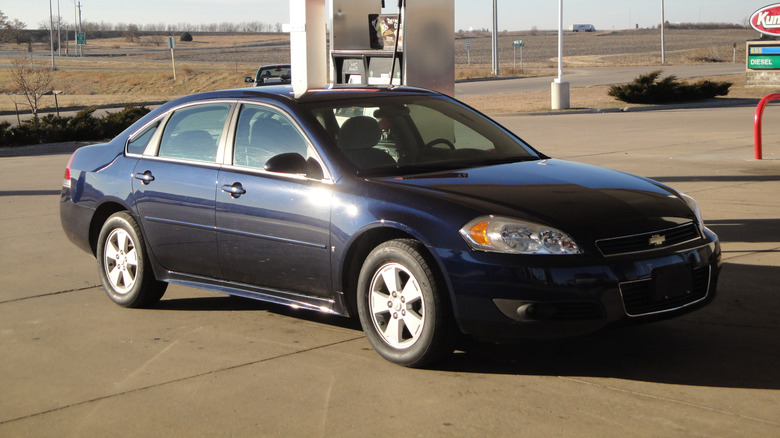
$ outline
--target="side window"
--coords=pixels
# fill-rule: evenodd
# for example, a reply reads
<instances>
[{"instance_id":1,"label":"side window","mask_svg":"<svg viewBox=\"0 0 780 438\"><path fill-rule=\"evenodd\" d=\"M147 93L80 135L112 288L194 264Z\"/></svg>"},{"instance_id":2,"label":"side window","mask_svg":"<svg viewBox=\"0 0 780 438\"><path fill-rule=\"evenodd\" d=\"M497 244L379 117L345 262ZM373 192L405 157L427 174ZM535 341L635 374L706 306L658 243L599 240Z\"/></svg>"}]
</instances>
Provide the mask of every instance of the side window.
<instances>
[{"instance_id":1,"label":"side window","mask_svg":"<svg viewBox=\"0 0 780 438\"><path fill-rule=\"evenodd\" d=\"M222 133L231 105L227 104L211 104L189 107L176 111L170 118L164 131L157 156L209 162L215 162L219 139Z\"/></svg>"},{"instance_id":2,"label":"side window","mask_svg":"<svg viewBox=\"0 0 780 438\"><path fill-rule=\"evenodd\" d=\"M150 126L145 130L141 133L130 139L127 145L127 153L132 154L143 154L149 142L154 135L160 125L159 121Z\"/></svg>"},{"instance_id":3,"label":"side window","mask_svg":"<svg viewBox=\"0 0 780 438\"><path fill-rule=\"evenodd\" d=\"M285 153L297 153L308 159L314 152L309 150L308 144L304 136L287 116L271 108L257 105L243 105L239 114L233 151L233 164L243 166L253 167L262 169L267 161L274 156Z\"/></svg>"},{"instance_id":4,"label":"side window","mask_svg":"<svg viewBox=\"0 0 780 438\"><path fill-rule=\"evenodd\" d=\"M403 146L405 142L403 133L406 111L401 107L382 108L369 106L339 107L333 113L332 121L324 114L318 115L318 120L329 132L334 132L336 144L341 151L350 161L361 169L395 166L401 158Z\"/></svg>"}]
</instances>

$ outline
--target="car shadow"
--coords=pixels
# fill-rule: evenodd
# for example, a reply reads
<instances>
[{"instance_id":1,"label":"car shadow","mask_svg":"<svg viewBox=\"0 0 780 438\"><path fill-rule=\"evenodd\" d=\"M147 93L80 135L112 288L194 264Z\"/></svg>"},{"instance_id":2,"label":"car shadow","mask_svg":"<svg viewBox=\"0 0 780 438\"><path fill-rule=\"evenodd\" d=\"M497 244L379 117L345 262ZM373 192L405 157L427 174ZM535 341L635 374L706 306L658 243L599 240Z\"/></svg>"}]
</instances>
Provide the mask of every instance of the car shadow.
<instances>
[{"instance_id":1,"label":"car shadow","mask_svg":"<svg viewBox=\"0 0 780 438\"><path fill-rule=\"evenodd\" d=\"M604 331L576 338L518 343L514 345L496 345L472 343L453 355L452 360L441 364L442 369L455 372L609 378L694 386L764 389L780 390L780 373L776 372L780 359L780 312L776 292L771 289L780 279L780 268L760 266L726 265L723 270L719 295L708 307L675 319L638 326ZM765 303L773 301L772 307L766 308Z\"/></svg>"},{"instance_id":2,"label":"car shadow","mask_svg":"<svg viewBox=\"0 0 780 438\"><path fill-rule=\"evenodd\" d=\"M671 176L649 177L651 179L655 181L667 184L686 182L769 182L780 181L780 175L772 174L767 174L765 175L727 175L705 176Z\"/></svg>"},{"instance_id":3,"label":"car shadow","mask_svg":"<svg viewBox=\"0 0 780 438\"><path fill-rule=\"evenodd\" d=\"M445 372L610 378L682 385L779 390L780 380L777 365L780 361L780 282L780 266L725 263L720 277L718 296L709 306L678 318L649 324L603 331L580 337L538 341L524 341L510 345L463 341L452 355L434 365L431 369ZM217 296L163 300L154 307L160 310L201 311L263 311L356 331L362 330L356 318L346 318L235 297ZM722 242L780 242L780 220L776 219L716 220L711 226L720 234Z\"/></svg>"},{"instance_id":4,"label":"car shadow","mask_svg":"<svg viewBox=\"0 0 780 438\"><path fill-rule=\"evenodd\" d=\"M530 342L526 341L513 345L497 345L469 343L441 368L449 371L466 372L615 378L671 384L780 390L780 375L777 371L780 353L780 266L740 263L740 257L722 267L717 297L709 306L678 318L644 325L604 331L576 338ZM719 236L722 242L770 243L771 249L751 252L759 257L748 260L759 260L763 257L775 257L780 251L780 219L737 219L712 221L709 225Z\"/></svg>"},{"instance_id":5,"label":"car shadow","mask_svg":"<svg viewBox=\"0 0 780 438\"><path fill-rule=\"evenodd\" d=\"M761 243L776 242L778 247L780 247L780 219L773 218L771 219L738 219L705 221L705 225L716 233L722 242Z\"/></svg>"},{"instance_id":6,"label":"car shadow","mask_svg":"<svg viewBox=\"0 0 780 438\"><path fill-rule=\"evenodd\" d=\"M362 331L359 322L355 319L343 317L336 315L296 308L240 297L239 296L219 295L206 297L163 299L150 308L157 310L182 311L264 311L280 315L312 322L330 325L358 331Z\"/></svg>"}]
</instances>

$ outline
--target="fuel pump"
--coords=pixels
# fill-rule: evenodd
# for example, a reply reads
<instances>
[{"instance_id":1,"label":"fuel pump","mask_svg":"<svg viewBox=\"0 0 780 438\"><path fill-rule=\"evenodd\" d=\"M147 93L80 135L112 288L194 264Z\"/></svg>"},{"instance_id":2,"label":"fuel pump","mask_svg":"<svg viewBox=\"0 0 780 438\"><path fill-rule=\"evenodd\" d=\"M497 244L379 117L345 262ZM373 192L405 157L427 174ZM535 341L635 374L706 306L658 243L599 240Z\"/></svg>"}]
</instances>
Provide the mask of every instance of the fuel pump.
<instances>
[{"instance_id":1,"label":"fuel pump","mask_svg":"<svg viewBox=\"0 0 780 438\"><path fill-rule=\"evenodd\" d=\"M325 44L325 32L320 32L317 22L322 23L320 11L324 6L324 0L291 0L291 50L293 85L297 83L296 92L314 87L326 82L336 86L373 86L406 85L433 89L450 95L454 95L454 0L397 0L397 10L389 11L384 0L332 0L326 14L330 35L330 50L320 58L321 46ZM328 59L327 75L329 79L322 79L320 59Z\"/></svg>"}]
</instances>

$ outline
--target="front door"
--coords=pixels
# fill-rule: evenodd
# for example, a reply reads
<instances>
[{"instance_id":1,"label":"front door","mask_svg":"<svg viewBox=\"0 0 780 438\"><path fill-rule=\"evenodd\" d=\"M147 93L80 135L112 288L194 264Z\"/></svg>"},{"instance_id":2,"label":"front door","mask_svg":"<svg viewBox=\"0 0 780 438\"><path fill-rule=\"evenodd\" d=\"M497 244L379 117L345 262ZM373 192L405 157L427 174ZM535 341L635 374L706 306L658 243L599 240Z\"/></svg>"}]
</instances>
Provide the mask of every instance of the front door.
<instances>
[{"instance_id":1,"label":"front door","mask_svg":"<svg viewBox=\"0 0 780 438\"><path fill-rule=\"evenodd\" d=\"M274 292L330 298L332 294L330 270L330 216L332 193L330 184L323 180L303 176L267 172L263 170L264 163L274 155L293 152L311 159L315 154L300 130L290 118L275 109L259 105L244 105L239 115L233 152L232 166L227 166L220 171L217 183L216 214L217 238L222 273L225 280L256 286Z\"/></svg>"}]
</instances>

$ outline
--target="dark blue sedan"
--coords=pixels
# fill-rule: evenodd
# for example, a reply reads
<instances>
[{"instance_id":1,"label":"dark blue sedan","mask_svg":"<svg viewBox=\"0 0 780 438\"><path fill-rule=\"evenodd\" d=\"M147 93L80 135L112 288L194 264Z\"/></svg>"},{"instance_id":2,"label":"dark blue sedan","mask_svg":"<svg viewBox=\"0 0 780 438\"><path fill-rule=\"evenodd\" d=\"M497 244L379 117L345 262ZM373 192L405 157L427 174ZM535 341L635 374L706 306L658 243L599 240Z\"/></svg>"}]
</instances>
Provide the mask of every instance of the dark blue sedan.
<instances>
[{"instance_id":1,"label":"dark blue sedan","mask_svg":"<svg viewBox=\"0 0 780 438\"><path fill-rule=\"evenodd\" d=\"M114 302L127 307L147 307L160 300L169 282L344 316L358 316L371 345L386 359L405 366L424 366L452 351L453 341L462 335L495 341L577 335L607 327L674 316L700 307L713 299L720 267L720 249L717 237L704 226L694 199L643 177L547 157L493 121L453 99L431 91L409 88L315 89L295 99L289 86L209 92L177 99L151 112L109 143L81 148L73 154L66 169L61 198L61 221L66 234L78 246L96 257L105 291Z\"/></svg>"}]
</instances>

